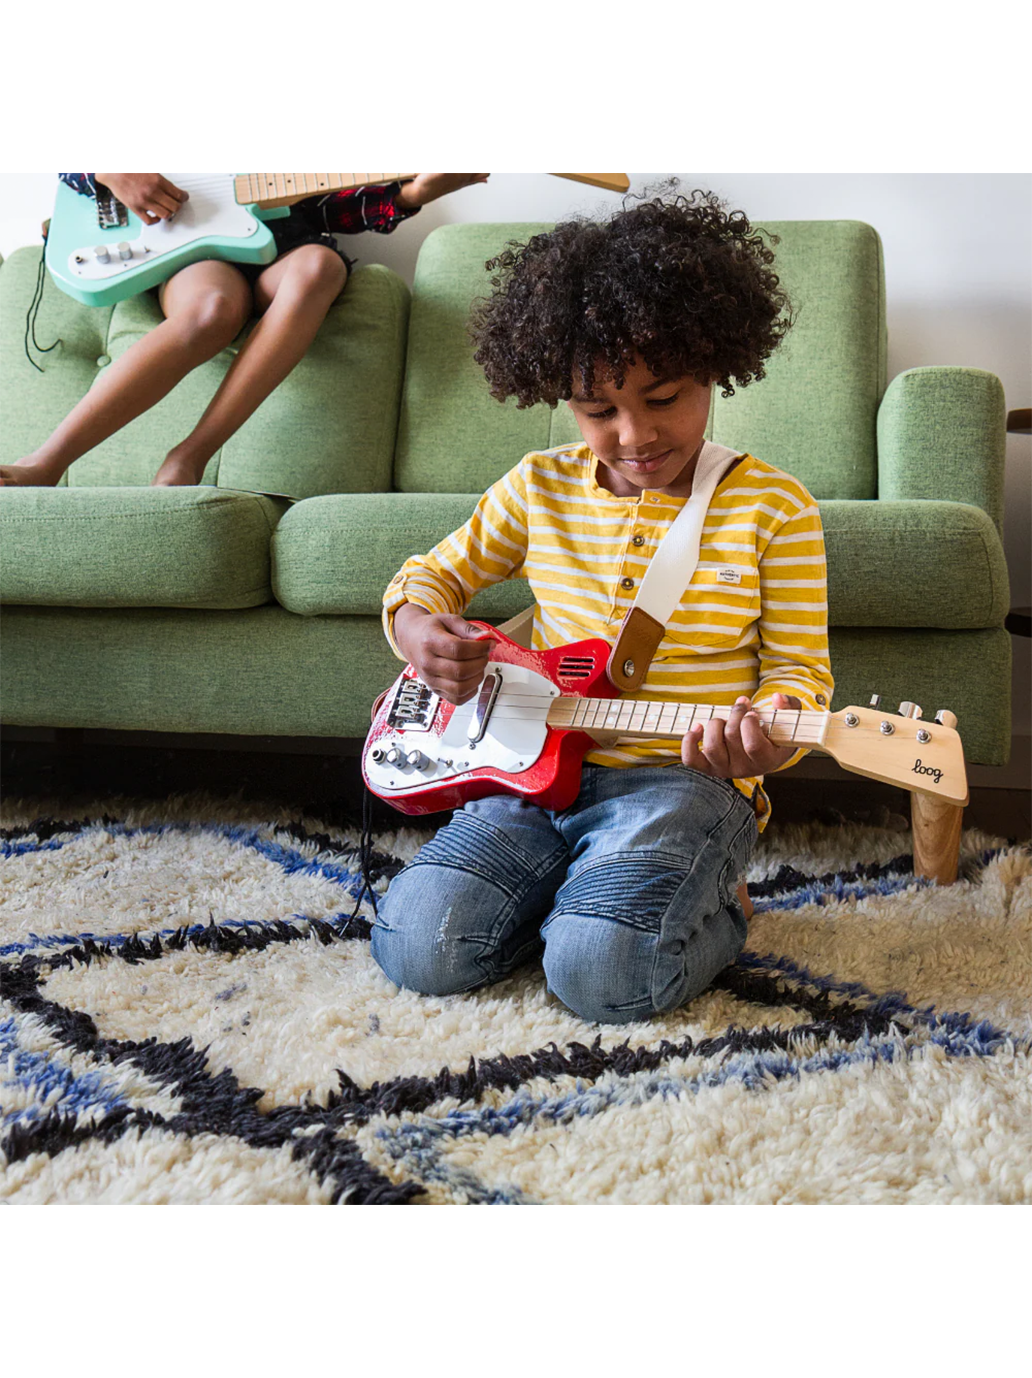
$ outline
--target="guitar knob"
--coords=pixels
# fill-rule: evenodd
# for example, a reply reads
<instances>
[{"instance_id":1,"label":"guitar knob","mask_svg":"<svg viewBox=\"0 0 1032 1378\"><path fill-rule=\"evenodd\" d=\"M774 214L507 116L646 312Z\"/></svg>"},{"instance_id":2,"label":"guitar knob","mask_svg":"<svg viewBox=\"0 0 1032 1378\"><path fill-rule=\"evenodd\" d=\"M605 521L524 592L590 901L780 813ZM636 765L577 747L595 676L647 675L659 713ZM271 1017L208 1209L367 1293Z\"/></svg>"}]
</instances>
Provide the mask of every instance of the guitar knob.
<instances>
[{"instance_id":1,"label":"guitar knob","mask_svg":"<svg viewBox=\"0 0 1032 1378\"><path fill-rule=\"evenodd\" d=\"M110 261L110 254L106 245L97 245L94 250L94 254L97 261L102 264L108 264Z\"/></svg>"},{"instance_id":2,"label":"guitar knob","mask_svg":"<svg viewBox=\"0 0 1032 1378\"><path fill-rule=\"evenodd\" d=\"M117 246L120 258L124 261L132 260L132 250L131 246L128 242L122 241Z\"/></svg>"},{"instance_id":3,"label":"guitar knob","mask_svg":"<svg viewBox=\"0 0 1032 1378\"><path fill-rule=\"evenodd\" d=\"M406 761L407 765L411 768L418 771L424 770L429 764L428 758L419 749L414 749L407 754Z\"/></svg>"},{"instance_id":4,"label":"guitar knob","mask_svg":"<svg viewBox=\"0 0 1032 1378\"><path fill-rule=\"evenodd\" d=\"M401 750L397 746L393 746L387 751L385 760L388 765L395 766L401 766L405 758Z\"/></svg>"},{"instance_id":5,"label":"guitar knob","mask_svg":"<svg viewBox=\"0 0 1032 1378\"><path fill-rule=\"evenodd\" d=\"M872 694L870 700L869 706L873 708L877 708L880 706L881 698L879 694Z\"/></svg>"},{"instance_id":6,"label":"guitar knob","mask_svg":"<svg viewBox=\"0 0 1032 1378\"><path fill-rule=\"evenodd\" d=\"M922 716L922 710L920 706L910 701L904 701L900 704L898 712L900 716L913 719L920 719Z\"/></svg>"},{"instance_id":7,"label":"guitar knob","mask_svg":"<svg viewBox=\"0 0 1032 1378\"><path fill-rule=\"evenodd\" d=\"M955 728L957 724L957 717L951 710L941 709L936 712L935 717L935 721L941 725L951 728Z\"/></svg>"}]
</instances>

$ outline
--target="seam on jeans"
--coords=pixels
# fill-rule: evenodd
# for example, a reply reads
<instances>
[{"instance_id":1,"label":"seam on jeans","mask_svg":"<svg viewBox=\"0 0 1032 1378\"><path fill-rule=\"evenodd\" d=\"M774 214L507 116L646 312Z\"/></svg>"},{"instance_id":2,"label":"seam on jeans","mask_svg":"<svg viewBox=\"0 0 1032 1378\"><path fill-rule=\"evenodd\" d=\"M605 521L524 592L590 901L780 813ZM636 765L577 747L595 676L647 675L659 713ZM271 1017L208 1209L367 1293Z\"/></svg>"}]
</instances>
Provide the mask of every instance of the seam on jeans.
<instances>
[{"instance_id":1,"label":"seam on jeans","mask_svg":"<svg viewBox=\"0 0 1032 1378\"><path fill-rule=\"evenodd\" d=\"M523 868L534 875L535 879L545 872L536 866L531 873L531 861L527 854L512 844L502 829L495 825L485 823L473 814L463 812L464 823L475 828L496 847L503 851ZM559 834L557 851L569 850Z\"/></svg>"},{"instance_id":2,"label":"seam on jeans","mask_svg":"<svg viewBox=\"0 0 1032 1378\"><path fill-rule=\"evenodd\" d=\"M716 897L719 908L714 914L703 916L705 920L728 908L731 899L729 887L724 887L727 873L732 863L739 840L750 825L755 826L755 816L744 796L731 786L735 799L731 800L729 809L707 835L707 843L730 816L734 810L736 800L740 801L747 814L727 845L727 855L716 881ZM660 921L655 943L648 987L650 1003L654 1012L659 1009L656 1002L658 961L663 947L664 931L668 915L682 887L678 886ZM704 847L693 859L691 868L686 872L682 886L694 877Z\"/></svg>"},{"instance_id":3,"label":"seam on jeans","mask_svg":"<svg viewBox=\"0 0 1032 1378\"><path fill-rule=\"evenodd\" d=\"M553 857L570 853L561 838L552 853L548 853L547 864L531 864L525 852L519 852L497 828L487 828L482 824L477 824L480 831L494 843L500 842L506 851L526 874L530 883L537 882L553 865ZM510 889L494 875L467 861L450 861L443 857L425 857L419 851L408 865L435 865L448 868L452 871L462 871L469 875L474 875L506 894L510 893Z\"/></svg>"}]
</instances>

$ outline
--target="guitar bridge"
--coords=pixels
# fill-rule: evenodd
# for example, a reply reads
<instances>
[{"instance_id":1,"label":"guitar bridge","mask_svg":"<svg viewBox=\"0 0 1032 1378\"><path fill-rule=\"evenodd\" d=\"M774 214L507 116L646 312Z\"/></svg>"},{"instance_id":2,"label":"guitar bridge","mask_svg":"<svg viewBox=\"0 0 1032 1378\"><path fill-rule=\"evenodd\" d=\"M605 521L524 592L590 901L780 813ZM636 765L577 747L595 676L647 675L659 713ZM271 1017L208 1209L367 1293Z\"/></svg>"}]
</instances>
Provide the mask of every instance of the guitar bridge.
<instances>
[{"instance_id":1,"label":"guitar bridge","mask_svg":"<svg viewBox=\"0 0 1032 1378\"><path fill-rule=\"evenodd\" d=\"M100 229L124 228L128 226L128 213L126 208L110 191L97 187L96 202L98 225Z\"/></svg>"},{"instance_id":2,"label":"guitar bridge","mask_svg":"<svg viewBox=\"0 0 1032 1378\"><path fill-rule=\"evenodd\" d=\"M420 680L412 678L402 682L388 712L388 726L401 730L414 728L428 730L434 718L439 700L439 696Z\"/></svg>"}]
</instances>

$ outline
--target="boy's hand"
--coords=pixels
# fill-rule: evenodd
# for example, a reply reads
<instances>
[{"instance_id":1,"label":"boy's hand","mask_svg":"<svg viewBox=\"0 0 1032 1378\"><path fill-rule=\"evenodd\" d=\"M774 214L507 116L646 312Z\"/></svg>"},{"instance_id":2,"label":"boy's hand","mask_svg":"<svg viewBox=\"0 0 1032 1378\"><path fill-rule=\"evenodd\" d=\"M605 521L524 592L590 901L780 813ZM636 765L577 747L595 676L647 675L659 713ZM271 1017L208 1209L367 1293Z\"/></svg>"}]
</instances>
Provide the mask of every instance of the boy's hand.
<instances>
[{"instance_id":1,"label":"boy's hand","mask_svg":"<svg viewBox=\"0 0 1032 1378\"><path fill-rule=\"evenodd\" d=\"M146 224L151 225L174 215L189 197L187 192L178 188L160 174L105 174L95 173L95 180L107 188L124 205L133 212Z\"/></svg>"},{"instance_id":2,"label":"boy's hand","mask_svg":"<svg viewBox=\"0 0 1032 1378\"><path fill-rule=\"evenodd\" d=\"M730 779L763 775L776 769L790 758L798 748L794 745L776 746L764 732L757 711L752 709L750 698L741 695L736 701L726 722L718 717L691 728L682 741L681 756L684 764L709 776ZM802 705L798 698L777 693L774 697L773 708L801 710Z\"/></svg>"},{"instance_id":3,"label":"boy's hand","mask_svg":"<svg viewBox=\"0 0 1032 1378\"><path fill-rule=\"evenodd\" d=\"M489 657L496 640L471 624L460 614L433 614L415 604L405 603L394 614L394 636L398 646L426 684L450 703L458 705L467 701L475 695L484 675Z\"/></svg>"},{"instance_id":4,"label":"boy's hand","mask_svg":"<svg viewBox=\"0 0 1032 1378\"><path fill-rule=\"evenodd\" d=\"M413 210L429 203L445 195L474 184L487 182L490 174L471 174L454 173L450 174L417 174L414 179L403 184L395 200L396 205L402 210Z\"/></svg>"}]
</instances>

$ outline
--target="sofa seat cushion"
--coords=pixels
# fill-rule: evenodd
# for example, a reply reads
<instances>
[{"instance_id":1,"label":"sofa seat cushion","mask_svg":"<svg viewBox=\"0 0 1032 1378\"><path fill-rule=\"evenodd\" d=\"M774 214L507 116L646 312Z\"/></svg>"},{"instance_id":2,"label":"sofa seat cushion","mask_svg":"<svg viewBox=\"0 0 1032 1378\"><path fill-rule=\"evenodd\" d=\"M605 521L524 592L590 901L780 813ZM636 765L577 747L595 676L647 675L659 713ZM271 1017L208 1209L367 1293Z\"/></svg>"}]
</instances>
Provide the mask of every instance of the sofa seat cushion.
<instances>
[{"instance_id":1,"label":"sofa seat cushion","mask_svg":"<svg viewBox=\"0 0 1032 1378\"><path fill-rule=\"evenodd\" d=\"M829 621L832 626L873 627L926 627L956 630L1001 626L1008 607L1007 571L1002 545L991 519L980 508L952 502L918 501L885 502L841 500L820 503L828 557ZM408 556L426 551L468 519L478 501L473 494L396 494L322 496L297 503L280 522L273 538L272 590L280 604L299 614L379 615L383 590ZM526 607L531 599L526 581L515 580L479 593L469 608L470 616L507 617Z\"/></svg>"},{"instance_id":2,"label":"sofa seat cushion","mask_svg":"<svg viewBox=\"0 0 1032 1378\"><path fill-rule=\"evenodd\" d=\"M470 517L478 499L476 494L394 494L332 495L310 498L293 506L279 525L272 541L272 584L274 596L286 609L301 614L380 615L383 591L407 556L424 552ZM533 600L525 580L513 580L484 591L473 600L468 613L473 617L506 618L523 610Z\"/></svg>"},{"instance_id":3,"label":"sofa seat cushion","mask_svg":"<svg viewBox=\"0 0 1032 1378\"><path fill-rule=\"evenodd\" d=\"M91 607L172 607L194 609L239 609L270 601L270 537L287 503L248 493L202 486L173 488L5 488L0 491L0 601L9 604Z\"/></svg>"}]
</instances>

